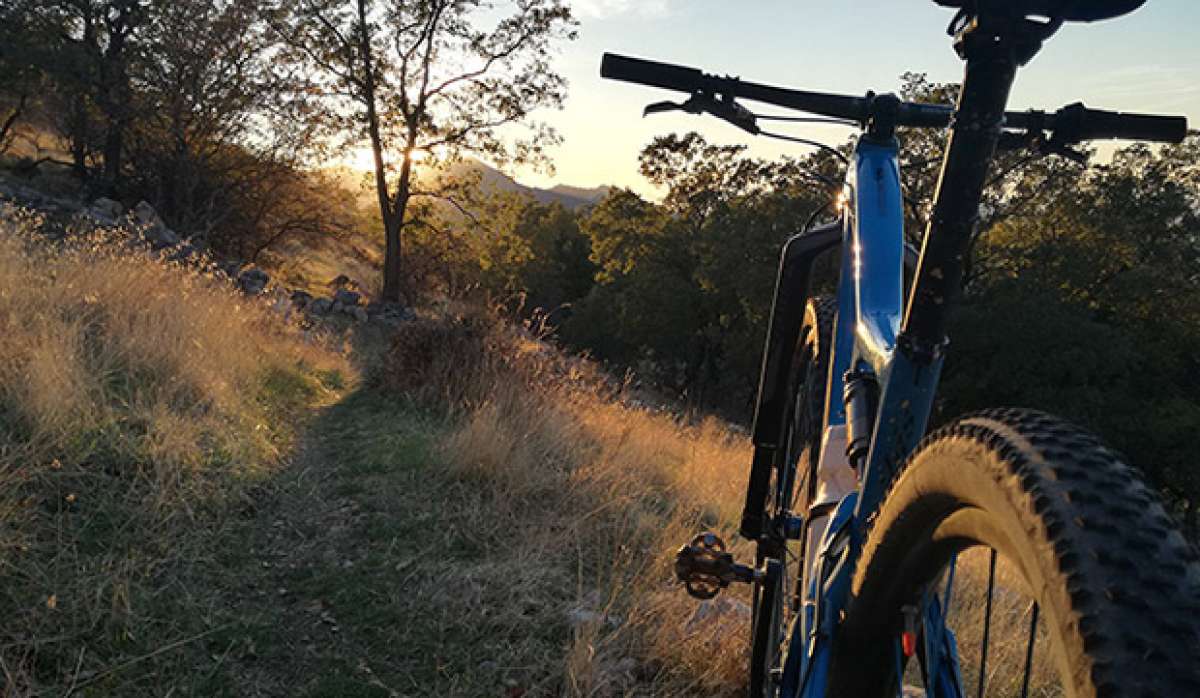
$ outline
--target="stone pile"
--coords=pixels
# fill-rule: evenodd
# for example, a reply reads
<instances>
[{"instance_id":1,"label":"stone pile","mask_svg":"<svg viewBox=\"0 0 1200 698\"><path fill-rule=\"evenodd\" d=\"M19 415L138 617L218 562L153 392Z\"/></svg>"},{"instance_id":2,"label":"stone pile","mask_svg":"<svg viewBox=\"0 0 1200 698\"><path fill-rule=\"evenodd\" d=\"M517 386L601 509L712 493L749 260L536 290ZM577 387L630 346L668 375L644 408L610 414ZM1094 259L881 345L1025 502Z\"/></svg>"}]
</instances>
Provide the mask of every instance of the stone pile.
<instances>
[{"instance_id":1,"label":"stone pile","mask_svg":"<svg viewBox=\"0 0 1200 698\"><path fill-rule=\"evenodd\" d=\"M75 226L87 229L109 228L123 230L131 235L131 242L146 249L152 257L203 267L226 278L247 296L261 297L286 314L299 310L312 319L341 318L358 323L375 322L394 327L415 319L414 311L400 303L367 302L361 290L362 286L343 274L330 281L331 297L315 297L302 289L288 289L272 284L270 275L260 268L235 259L214 260L204 254L210 249L204 238L183 236L168 226L151 204L143 200L130 209L110 198L100 197L86 204L73 199L53 196L10 180L0 179L0 204L7 202L57 219L69 218ZM48 236L58 238L66 234L68 226L55 226Z\"/></svg>"}]
</instances>

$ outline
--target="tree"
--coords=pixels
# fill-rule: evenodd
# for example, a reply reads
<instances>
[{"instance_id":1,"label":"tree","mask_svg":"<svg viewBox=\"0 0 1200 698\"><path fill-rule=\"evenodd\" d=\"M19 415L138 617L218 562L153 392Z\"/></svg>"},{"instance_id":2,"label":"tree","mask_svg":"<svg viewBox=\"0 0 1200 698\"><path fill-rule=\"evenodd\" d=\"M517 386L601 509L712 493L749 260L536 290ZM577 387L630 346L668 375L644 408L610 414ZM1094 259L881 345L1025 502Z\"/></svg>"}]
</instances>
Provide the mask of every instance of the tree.
<instances>
[{"instance_id":1,"label":"tree","mask_svg":"<svg viewBox=\"0 0 1200 698\"><path fill-rule=\"evenodd\" d=\"M47 37L35 33L19 7L0 7L0 75L4 76L4 85L0 92L0 152L4 152L11 146L19 121L27 117L37 99L44 80L39 64L39 49Z\"/></svg>"},{"instance_id":2,"label":"tree","mask_svg":"<svg viewBox=\"0 0 1200 698\"><path fill-rule=\"evenodd\" d=\"M442 187L423 188L414 175L417 156L452 162L472 153L500 164L537 161L557 137L551 129L529 118L535 109L562 105L566 83L550 64L555 40L575 38L572 14L561 0L514 0L508 3L491 3L480 0L309 0L297 3L280 3L267 15L294 62L311 70L315 78L308 90L323 99L325 123L347 143L369 142L374 162L374 182L385 240L383 299L400 302L404 296L401 259L403 230L411 224L410 203L421 197L441 198L458 207L462 203Z\"/></svg>"},{"instance_id":3,"label":"tree","mask_svg":"<svg viewBox=\"0 0 1200 698\"><path fill-rule=\"evenodd\" d=\"M162 6L150 19L142 39L143 54L134 71L139 119L131 125L126 142L127 158L133 166L128 189L153 201L164 218L176 228L207 238L219 250L257 262L265 251L287 239L342 234L357 226L358 207L334 178L305 170L309 159L320 150L319 137L304 117L305 104L289 98L299 83L273 60L279 50L274 33L263 21L255 3L196 0Z\"/></svg>"},{"instance_id":4,"label":"tree","mask_svg":"<svg viewBox=\"0 0 1200 698\"><path fill-rule=\"evenodd\" d=\"M523 298L523 311L528 312L541 311L551 313L582 298L592 287L595 267L589 257L591 250L588 237L580 230L578 217L559 203L541 204L526 197L511 195L514 200L497 215L492 216L483 229L475 227L474 234L479 239L477 259L484 288L494 294L503 295L520 294Z\"/></svg>"},{"instance_id":5,"label":"tree","mask_svg":"<svg viewBox=\"0 0 1200 698\"><path fill-rule=\"evenodd\" d=\"M1141 467L1176 507L1193 536L1200 533L1200 488L1191 443L1200 428L1200 367L1194 349L1200 341L1200 212L1200 139L1192 138L1180 145L1154 149L1138 144L1120 150L1109 164L1090 167L1069 190L1035 201L1033 215L1007 218L979 242L980 255L990 260L991 270L967 293L960 317L949 328L952 342L941 393L943 417L995 404L1032 406L1059 414L1091 428Z\"/></svg>"}]
</instances>

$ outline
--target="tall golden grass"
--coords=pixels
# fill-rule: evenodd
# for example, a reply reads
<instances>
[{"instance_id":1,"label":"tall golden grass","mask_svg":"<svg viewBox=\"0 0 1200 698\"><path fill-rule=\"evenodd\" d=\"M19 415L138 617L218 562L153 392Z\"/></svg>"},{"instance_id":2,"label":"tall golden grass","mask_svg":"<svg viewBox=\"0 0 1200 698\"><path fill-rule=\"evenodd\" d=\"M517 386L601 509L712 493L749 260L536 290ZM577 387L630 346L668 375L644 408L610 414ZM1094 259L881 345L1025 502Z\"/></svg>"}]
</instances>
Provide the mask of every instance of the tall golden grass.
<instances>
[{"instance_id":1,"label":"tall golden grass","mask_svg":"<svg viewBox=\"0 0 1200 698\"><path fill-rule=\"evenodd\" d=\"M188 628L189 619L155 617L149 607L162 605L162 592L212 555L189 530L217 527L228 506L246 501L247 488L265 479L285 455L294 435L289 425L304 407L321 400L352 374L344 355L283 322L262 303L248 300L207 275L153 260L108 235L98 234L52 245L40 237L41 219L8 207L0 211L0 599L0 667L12 692L58 682L75 665L77 646L112 660Z\"/></svg>"},{"instance_id":2,"label":"tall golden grass","mask_svg":"<svg viewBox=\"0 0 1200 698\"><path fill-rule=\"evenodd\" d=\"M391 387L451 406L458 416L441 450L452 476L485 492L486 511L478 512L478 523L504 534L495 538L496 555L530 557L552 574L575 580L559 599L545 599L571 629L557 684L546 692L574 696L707 694L734 695L744 687L749 615L745 597L736 589L725 594L735 600L699 606L672 581L673 551L702 529L720 530L732 540L749 452L747 440L716 419L692 420L639 405L630 395L621 393L589 363L566 357L524 332L477 315L413 327L398 336L384 377Z\"/></svg>"},{"instance_id":3,"label":"tall golden grass","mask_svg":"<svg viewBox=\"0 0 1200 698\"><path fill-rule=\"evenodd\" d=\"M715 601L697 603L672 579L673 552L703 529L721 532L741 560L753 559L749 544L735 542L750 450L748 437L714 418L697 419L641 406L645 401L615 387L591 363L567 357L527 333L476 313L464 317L425 321L396 338L384 374L387 385L431 405L450 405L453 426L440 451L452 476L484 493L485 508L463 524L495 531L490 554L543 568L548 579L575 579L559 598L543 598L571 628L555 682L540 684L547 695L590 696L647 695L743 695L747 684L750 616L746 588L730 588ZM1030 602L1015 571L1002 561L997 572L987 668L989 695L1019 695L1029 629ZM987 557L973 548L959 562L950 622L957 635L964 679L973 692L977 682L987 583ZM1042 627L1030 695L1060 696ZM920 687L921 679L913 662L905 683ZM502 596L521 597L519 589Z\"/></svg>"}]
</instances>

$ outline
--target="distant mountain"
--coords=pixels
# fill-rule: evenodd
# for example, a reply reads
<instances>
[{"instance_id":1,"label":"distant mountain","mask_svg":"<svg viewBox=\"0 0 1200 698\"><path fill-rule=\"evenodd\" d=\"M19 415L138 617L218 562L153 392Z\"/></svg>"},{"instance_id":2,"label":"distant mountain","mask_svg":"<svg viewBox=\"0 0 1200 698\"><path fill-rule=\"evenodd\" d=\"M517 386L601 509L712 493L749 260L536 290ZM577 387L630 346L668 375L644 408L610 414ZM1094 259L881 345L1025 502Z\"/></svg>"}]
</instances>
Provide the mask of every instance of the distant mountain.
<instances>
[{"instance_id":1,"label":"distant mountain","mask_svg":"<svg viewBox=\"0 0 1200 698\"><path fill-rule=\"evenodd\" d=\"M468 160L454 166L453 170L454 174L478 173L482 187L499 191L514 192L528 196L543 204L558 203L570 210L576 210L596 203L605 197L612 188L605 186L586 188L560 184L547 189L528 186L518 182L506 174L477 160Z\"/></svg>"},{"instance_id":2,"label":"distant mountain","mask_svg":"<svg viewBox=\"0 0 1200 698\"><path fill-rule=\"evenodd\" d=\"M560 184L546 190L540 190L551 194L563 196L588 202L589 203L595 203L606 197L613 187L608 186L599 186L589 188Z\"/></svg>"},{"instance_id":3,"label":"distant mountain","mask_svg":"<svg viewBox=\"0 0 1200 698\"><path fill-rule=\"evenodd\" d=\"M594 204L604 198L612 188L607 186L581 187L561 184L548 188L539 188L522 184L499 170L477 160L471 159L453 165L449 171L454 177L477 173L482 188L504 192L513 192L527 196L542 204L557 203L572 211ZM376 197L369 173L344 166L325 168L324 172L332 176L344 186L359 193L359 200L366 206L376 206ZM418 176L429 176L427 170L418 170Z\"/></svg>"}]
</instances>

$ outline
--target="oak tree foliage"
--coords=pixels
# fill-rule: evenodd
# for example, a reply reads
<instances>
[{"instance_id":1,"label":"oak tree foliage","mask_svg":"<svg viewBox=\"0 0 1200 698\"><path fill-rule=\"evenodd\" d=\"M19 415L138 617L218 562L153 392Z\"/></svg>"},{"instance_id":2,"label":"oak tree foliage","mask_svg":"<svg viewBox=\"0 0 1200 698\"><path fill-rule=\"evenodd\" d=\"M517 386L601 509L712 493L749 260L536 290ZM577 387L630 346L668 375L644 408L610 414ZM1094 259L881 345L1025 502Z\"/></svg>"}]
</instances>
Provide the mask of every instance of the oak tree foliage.
<instances>
[{"instance_id":1,"label":"oak tree foliage","mask_svg":"<svg viewBox=\"0 0 1200 698\"><path fill-rule=\"evenodd\" d=\"M414 153L421 153L425 160L455 161L471 154L501 165L540 161L547 147L558 142L554 131L531 116L535 110L561 106L567 84L552 64L557 41L575 38L575 24L568 6L559 0L517 0L499 3L453 0L306 0L276 3L265 14L287 51L283 55L312 76L306 92L321 101L330 136L341 139L347 145L368 142L374 160L374 186L386 243L383 292L385 300L401 301L404 288L401 260L403 229L427 221L428 215L414 215L410 207L418 199L440 199L452 207L463 208L464 187L436 178L417 178Z\"/></svg>"}]
</instances>

